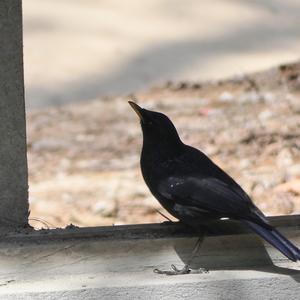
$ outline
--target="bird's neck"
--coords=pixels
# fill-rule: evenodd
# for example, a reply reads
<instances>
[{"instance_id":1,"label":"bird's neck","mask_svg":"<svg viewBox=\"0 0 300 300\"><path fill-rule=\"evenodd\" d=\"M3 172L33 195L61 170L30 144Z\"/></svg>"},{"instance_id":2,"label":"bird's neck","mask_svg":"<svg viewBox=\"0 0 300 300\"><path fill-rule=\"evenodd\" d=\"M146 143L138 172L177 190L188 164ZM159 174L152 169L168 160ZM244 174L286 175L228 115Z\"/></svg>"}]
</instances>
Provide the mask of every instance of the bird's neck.
<instances>
[{"instance_id":1,"label":"bird's neck","mask_svg":"<svg viewBox=\"0 0 300 300\"><path fill-rule=\"evenodd\" d=\"M143 142L142 153L142 157L147 157L148 160L154 162L152 163L173 159L180 155L181 155L184 150L184 145L181 141L180 139L176 140L163 140L155 141L149 140L144 138Z\"/></svg>"}]
</instances>

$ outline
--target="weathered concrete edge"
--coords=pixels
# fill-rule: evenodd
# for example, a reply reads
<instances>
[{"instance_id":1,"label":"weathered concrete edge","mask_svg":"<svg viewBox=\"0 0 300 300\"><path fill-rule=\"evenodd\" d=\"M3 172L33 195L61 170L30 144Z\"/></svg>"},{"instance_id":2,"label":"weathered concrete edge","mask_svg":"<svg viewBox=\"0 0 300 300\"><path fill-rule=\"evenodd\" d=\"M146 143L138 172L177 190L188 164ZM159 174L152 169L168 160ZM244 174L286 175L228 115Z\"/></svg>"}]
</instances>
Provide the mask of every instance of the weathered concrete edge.
<instances>
[{"instance_id":1,"label":"weathered concrete edge","mask_svg":"<svg viewBox=\"0 0 300 300\"><path fill-rule=\"evenodd\" d=\"M1 208L0 215L0 230L7 231L11 228L24 227L28 222L28 176L26 146L26 132L24 91L23 56L22 21L22 1L18 0L4 0L0 2L0 37L1 41L0 50L0 118L1 121L0 128L1 145L0 150L0 188L1 192L0 197Z\"/></svg>"},{"instance_id":2,"label":"weathered concrete edge","mask_svg":"<svg viewBox=\"0 0 300 300\"><path fill-rule=\"evenodd\" d=\"M38 292L25 292L17 293L12 290L6 294L1 294L8 300L28 299L32 300L59 299L63 300L88 299L156 299L201 299L295 299L296 295L300 293L299 276L294 278L287 276L275 276L240 278L229 278L222 280L216 280L202 281L194 277L188 276L188 280L177 280L175 281L171 278L165 277L159 284L155 280L146 284L136 284L134 282L129 286L104 286L89 288L84 285L77 289L53 290Z\"/></svg>"},{"instance_id":3,"label":"weathered concrete edge","mask_svg":"<svg viewBox=\"0 0 300 300\"><path fill-rule=\"evenodd\" d=\"M30 230L8 233L1 236L1 242L44 242L73 239L94 239L98 238L104 240L114 240L119 239L123 240L142 239L169 238L192 237L197 237L201 231L197 232L192 231L189 227L183 225L178 222L169 223L141 224L110 226L88 227L81 228L77 227L68 227L64 229L38 230L39 231ZM204 233L207 236L217 236L228 235L247 234L253 232L237 221L223 220L225 221L218 221L212 225L213 231ZM286 228L292 227L297 230L300 229L300 215L294 215L290 216L284 216L268 217L269 222L275 227Z\"/></svg>"}]
</instances>

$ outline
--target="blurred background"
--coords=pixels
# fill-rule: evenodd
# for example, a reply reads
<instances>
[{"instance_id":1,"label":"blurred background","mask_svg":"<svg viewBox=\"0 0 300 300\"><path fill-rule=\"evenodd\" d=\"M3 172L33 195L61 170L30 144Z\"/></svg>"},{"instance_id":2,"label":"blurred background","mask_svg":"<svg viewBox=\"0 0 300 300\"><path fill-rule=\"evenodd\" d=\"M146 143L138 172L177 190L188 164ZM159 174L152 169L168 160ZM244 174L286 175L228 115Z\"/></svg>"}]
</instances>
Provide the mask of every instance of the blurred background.
<instances>
[{"instance_id":1,"label":"blurred background","mask_svg":"<svg viewBox=\"0 0 300 300\"><path fill-rule=\"evenodd\" d=\"M164 112L173 119L184 141L203 150L239 182L264 212L270 215L300 213L300 100L299 58L300 48L300 1L256 1L240 0L198 1L154 0L150 1L76 0L23 0L25 85L26 94L31 217L33 226L42 226L36 219L47 221L50 227L65 226L71 223L81 226L105 225L131 223L158 222L165 220L157 211L164 212L145 187L139 169L139 158L142 138L137 118L128 105L129 95L135 95L143 106Z\"/></svg>"}]
</instances>

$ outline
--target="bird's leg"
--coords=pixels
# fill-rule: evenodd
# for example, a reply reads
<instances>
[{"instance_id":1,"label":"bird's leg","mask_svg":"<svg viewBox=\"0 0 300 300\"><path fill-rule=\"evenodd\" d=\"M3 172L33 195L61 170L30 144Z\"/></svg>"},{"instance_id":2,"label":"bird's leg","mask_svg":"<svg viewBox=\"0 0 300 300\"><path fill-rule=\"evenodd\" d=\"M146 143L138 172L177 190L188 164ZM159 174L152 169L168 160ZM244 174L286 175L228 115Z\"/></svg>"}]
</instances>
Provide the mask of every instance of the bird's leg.
<instances>
[{"instance_id":1,"label":"bird's leg","mask_svg":"<svg viewBox=\"0 0 300 300\"><path fill-rule=\"evenodd\" d=\"M154 269L153 271L158 274L173 275L182 275L191 273L191 271L189 267L194 257L198 251L201 244L203 240L203 237L200 237L197 241L192 251L192 253L190 257L187 262L182 269L178 269L175 265L172 264L171 266L172 270L166 271L168 270L164 270ZM200 268L196 271L193 271L193 273L199 273L197 274L206 273L210 272L206 269L204 268Z\"/></svg>"}]
</instances>

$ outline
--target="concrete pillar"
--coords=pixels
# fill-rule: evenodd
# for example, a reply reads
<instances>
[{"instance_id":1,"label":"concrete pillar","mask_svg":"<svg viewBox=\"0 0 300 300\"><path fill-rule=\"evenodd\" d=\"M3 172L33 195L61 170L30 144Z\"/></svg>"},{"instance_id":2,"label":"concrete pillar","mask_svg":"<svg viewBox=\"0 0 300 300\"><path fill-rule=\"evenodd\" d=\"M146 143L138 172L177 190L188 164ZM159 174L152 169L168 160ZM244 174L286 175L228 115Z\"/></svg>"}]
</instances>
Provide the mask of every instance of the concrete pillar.
<instances>
[{"instance_id":1,"label":"concrete pillar","mask_svg":"<svg viewBox=\"0 0 300 300\"><path fill-rule=\"evenodd\" d=\"M28 192L27 169L26 146L25 110L24 99L23 60L22 27L22 0L1 0L0 3L0 227L19 227L27 224L28 214Z\"/></svg>"}]
</instances>

